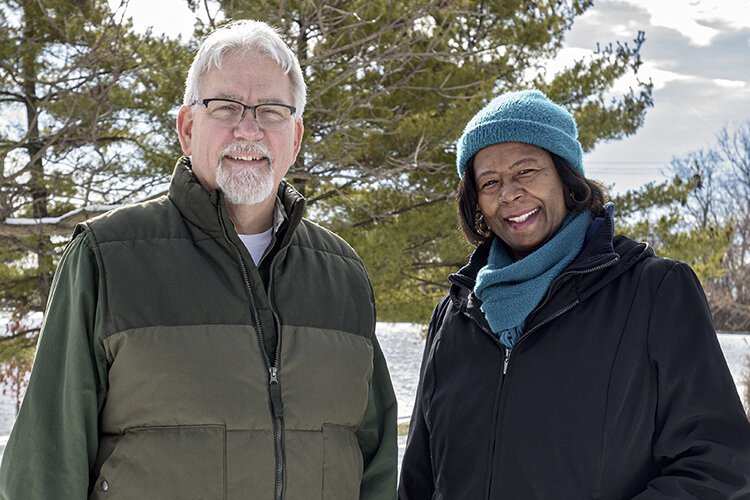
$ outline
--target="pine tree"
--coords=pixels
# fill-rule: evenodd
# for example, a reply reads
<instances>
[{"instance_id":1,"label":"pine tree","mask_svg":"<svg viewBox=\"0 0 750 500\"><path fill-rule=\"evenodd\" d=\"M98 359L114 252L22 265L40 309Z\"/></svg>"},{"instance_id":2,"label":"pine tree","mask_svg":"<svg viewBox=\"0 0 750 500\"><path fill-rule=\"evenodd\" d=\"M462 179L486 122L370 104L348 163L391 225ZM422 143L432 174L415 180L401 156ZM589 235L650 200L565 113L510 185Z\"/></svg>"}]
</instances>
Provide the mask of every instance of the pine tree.
<instances>
[{"instance_id":1,"label":"pine tree","mask_svg":"<svg viewBox=\"0 0 750 500\"><path fill-rule=\"evenodd\" d=\"M594 4L591 0L554 1L522 0L484 1L409 0L397 2L294 0L290 1L221 0L207 3L228 19L251 18L264 20L278 27L297 53L309 84L309 104L305 115L306 135L302 153L288 176L308 198L319 221L345 236L362 255L374 279L380 318L391 321L425 321L437 297L445 292L447 274L466 258L469 249L458 234L453 201L457 184L454 144L468 120L492 97L502 91L533 87L541 89L574 113L581 129L581 141L588 151L600 140L616 139L636 132L651 102L651 85L645 82L628 94L612 99L608 97L614 80L638 71L643 34L629 43L605 44L593 57L580 61L558 75L546 74L545 64L557 54L574 19ZM200 9L198 2L187 2Z\"/></svg>"},{"instance_id":2,"label":"pine tree","mask_svg":"<svg viewBox=\"0 0 750 500\"><path fill-rule=\"evenodd\" d=\"M660 256L671 258L689 263L702 282L720 278L726 274L723 261L731 242L732 232L731 224L721 222L705 220L701 223L691 218L687 212L689 200L697 195L703 187L701 176L680 177L676 175L672 180L661 183L652 182L615 198L615 203L617 214L617 232L638 241L648 242Z\"/></svg>"},{"instance_id":3,"label":"pine tree","mask_svg":"<svg viewBox=\"0 0 750 500\"><path fill-rule=\"evenodd\" d=\"M120 203L147 194L167 179L179 149L174 134L174 111L182 86L181 78L173 77L186 71L189 52L179 42L133 34L130 24L119 19L104 0L7 0L0 2L0 187L0 312L13 315L44 310L56 264L75 223L105 205ZM15 328L0 341L0 357L11 360L19 350L35 343L37 329Z\"/></svg>"}]
</instances>

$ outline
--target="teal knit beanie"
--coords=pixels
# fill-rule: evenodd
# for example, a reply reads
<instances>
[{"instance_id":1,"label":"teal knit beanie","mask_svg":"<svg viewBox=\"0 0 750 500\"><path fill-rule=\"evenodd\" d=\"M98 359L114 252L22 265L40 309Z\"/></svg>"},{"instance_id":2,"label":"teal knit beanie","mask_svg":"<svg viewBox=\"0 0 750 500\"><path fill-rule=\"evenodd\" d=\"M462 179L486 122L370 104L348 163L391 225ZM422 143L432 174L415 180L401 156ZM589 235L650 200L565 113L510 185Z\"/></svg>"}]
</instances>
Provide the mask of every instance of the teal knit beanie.
<instances>
[{"instance_id":1,"label":"teal knit beanie","mask_svg":"<svg viewBox=\"0 0 750 500\"><path fill-rule=\"evenodd\" d=\"M537 90L526 90L502 94L491 101L470 120L457 144L457 167L459 176L463 178L467 164L478 151L490 145L506 142L517 142L535 145L563 158L576 170L583 175L582 148L577 138L578 134L573 115Z\"/></svg>"}]
</instances>

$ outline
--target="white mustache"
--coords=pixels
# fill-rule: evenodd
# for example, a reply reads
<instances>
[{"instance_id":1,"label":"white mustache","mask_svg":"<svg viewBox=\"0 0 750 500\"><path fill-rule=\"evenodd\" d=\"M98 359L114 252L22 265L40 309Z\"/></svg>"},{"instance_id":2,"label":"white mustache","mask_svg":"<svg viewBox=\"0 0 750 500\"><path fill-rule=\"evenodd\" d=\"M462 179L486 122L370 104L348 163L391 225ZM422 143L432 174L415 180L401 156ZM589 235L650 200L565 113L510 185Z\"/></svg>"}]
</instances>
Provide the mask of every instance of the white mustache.
<instances>
[{"instance_id":1,"label":"white mustache","mask_svg":"<svg viewBox=\"0 0 750 500\"><path fill-rule=\"evenodd\" d=\"M259 155L266 157L271 161L273 160L270 152L266 146L260 142L248 141L244 141L235 143L229 146L222 152L222 156L232 155L230 156Z\"/></svg>"}]
</instances>

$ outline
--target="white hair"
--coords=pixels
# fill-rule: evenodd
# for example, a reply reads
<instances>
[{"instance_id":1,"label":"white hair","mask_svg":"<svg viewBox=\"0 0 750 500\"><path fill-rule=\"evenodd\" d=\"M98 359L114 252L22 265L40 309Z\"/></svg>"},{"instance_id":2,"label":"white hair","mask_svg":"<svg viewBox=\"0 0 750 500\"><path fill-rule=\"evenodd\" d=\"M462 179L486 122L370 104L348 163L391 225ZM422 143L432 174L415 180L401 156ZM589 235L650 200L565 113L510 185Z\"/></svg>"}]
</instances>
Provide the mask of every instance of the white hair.
<instances>
[{"instance_id":1,"label":"white hair","mask_svg":"<svg viewBox=\"0 0 750 500\"><path fill-rule=\"evenodd\" d=\"M306 103L306 86L298 58L282 39L277 30L263 22L252 20L240 20L229 23L214 31L204 39L189 69L185 83L185 90L183 104L188 105L199 99L201 78L213 67L220 68L222 59L229 51L252 51L268 56L278 64L289 78L291 82L293 105L296 109L296 116L301 119Z\"/></svg>"}]
</instances>

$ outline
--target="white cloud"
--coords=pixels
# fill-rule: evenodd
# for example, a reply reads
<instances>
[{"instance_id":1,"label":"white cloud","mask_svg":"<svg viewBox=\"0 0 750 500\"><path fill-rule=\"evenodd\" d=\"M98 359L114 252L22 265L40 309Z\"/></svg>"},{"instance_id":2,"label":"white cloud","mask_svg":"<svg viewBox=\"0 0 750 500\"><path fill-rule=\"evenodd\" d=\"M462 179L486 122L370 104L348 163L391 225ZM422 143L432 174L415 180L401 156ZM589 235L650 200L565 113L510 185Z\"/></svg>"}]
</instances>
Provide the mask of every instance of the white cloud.
<instances>
[{"instance_id":1,"label":"white cloud","mask_svg":"<svg viewBox=\"0 0 750 500\"><path fill-rule=\"evenodd\" d=\"M750 0L714 0L710 1L705 0L698 2L699 6L697 12L705 21L716 21L724 23L735 29L741 29L750 28Z\"/></svg>"},{"instance_id":2,"label":"white cloud","mask_svg":"<svg viewBox=\"0 0 750 500\"><path fill-rule=\"evenodd\" d=\"M641 54L643 62L638 74L641 80L651 80L654 84L654 108L647 111L644 124L634 135L621 140L598 144L585 161L596 178L607 183L615 182L619 190L638 187L650 180L663 179L659 170L668 164L671 157L715 145L715 134L728 123L745 123L750 117L750 77L744 61L749 50L747 32L750 28L750 0L596 0L595 5L575 20L574 28L566 35L565 49L549 68L555 72L592 53L597 42L606 44L614 39L629 43L641 29L646 32L646 41ZM617 81L612 93L619 96L635 85L635 79L631 77Z\"/></svg>"},{"instance_id":3,"label":"white cloud","mask_svg":"<svg viewBox=\"0 0 750 500\"><path fill-rule=\"evenodd\" d=\"M713 79L712 82L718 86L726 88L742 88L747 86L747 82L734 80L720 79Z\"/></svg>"},{"instance_id":4,"label":"white cloud","mask_svg":"<svg viewBox=\"0 0 750 500\"><path fill-rule=\"evenodd\" d=\"M174 38L181 36L183 40L189 39L192 35L196 15L206 20L205 12L200 9L194 14L190 10L184 0L161 0L157 1L149 0L108 0L109 7L119 15L122 15L125 4L127 4L124 13L124 18L132 18L135 31L144 32L150 28L155 35L165 34L169 37Z\"/></svg>"},{"instance_id":5,"label":"white cloud","mask_svg":"<svg viewBox=\"0 0 750 500\"><path fill-rule=\"evenodd\" d=\"M668 62L652 61L645 61L639 70L638 77L641 81L647 81L650 79L654 86L654 90L660 90L670 83L678 81L686 81L695 79L695 76L678 73L662 68L670 66ZM620 79L615 86L615 90L623 90L636 85L636 78L631 75Z\"/></svg>"},{"instance_id":6,"label":"white cloud","mask_svg":"<svg viewBox=\"0 0 750 500\"><path fill-rule=\"evenodd\" d=\"M692 80L693 76L675 72L665 69L673 65L670 61L644 61L639 69L638 78L642 81L652 80L655 90L659 90L671 82ZM557 73L570 66L577 60L593 57L594 51L580 48L567 47L562 49L554 60L544 63L547 71L547 81L551 81ZM614 85L612 91L617 94L625 93L631 88L637 87L637 81L635 75L629 75L618 80Z\"/></svg>"},{"instance_id":7,"label":"white cloud","mask_svg":"<svg viewBox=\"0 0 750 500\"><path fill-rule=\"evenodd\" d=\"M572 66L575 61L590 57L593 53L591 50L573 47L562 48L554 59L544 62L544 67L547 74L547 80L550 81L554 76L556 74L568 67Z\"/></svg>"},{"instance_id":8,"label":"white cloud","mask_svg":"<svg viewBox=\"0 0 750 500\"><path fill-rule=\"evenodd\" d=\"M622 2L635 6L648 12L651 25L664 27L676 30L688 38L692 44L699 46L707 46L721 32L709 25L718 22L736 29L750 28L750 0L615 0L600 0L604 3Z\"/></svg>"}]
</instances>

